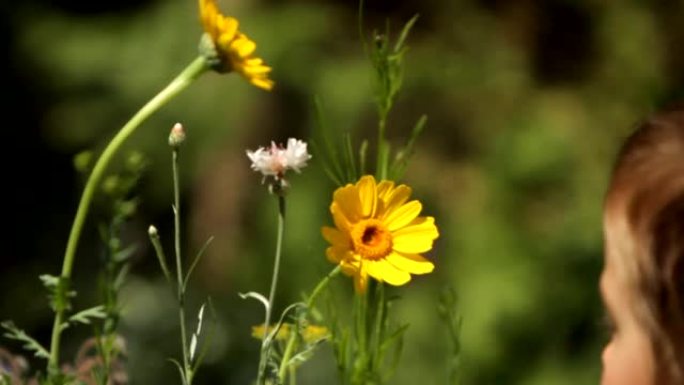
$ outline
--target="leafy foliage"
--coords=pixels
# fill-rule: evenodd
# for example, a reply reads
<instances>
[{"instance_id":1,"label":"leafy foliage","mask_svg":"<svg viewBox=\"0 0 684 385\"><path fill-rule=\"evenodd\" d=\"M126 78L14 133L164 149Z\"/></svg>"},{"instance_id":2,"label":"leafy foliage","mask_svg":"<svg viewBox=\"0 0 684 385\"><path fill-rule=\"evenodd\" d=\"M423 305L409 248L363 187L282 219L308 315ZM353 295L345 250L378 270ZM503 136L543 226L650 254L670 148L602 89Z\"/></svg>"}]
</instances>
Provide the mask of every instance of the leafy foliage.
<instances>
[{"instance_id":1,"label":"leafy foliage","mask_svg":"<svg viewBox=\"0 0 684 385\"><path fill-rule=\"evenodd\" d=\"M7 331L2 335L7 338L23 342L23 348L27 351L32 352L37 357L48 359L49 357L49 352L37 341L23 330L18 328L12 321L5 321L0 324L0 326Z\"/></svg>"}]
</instances>

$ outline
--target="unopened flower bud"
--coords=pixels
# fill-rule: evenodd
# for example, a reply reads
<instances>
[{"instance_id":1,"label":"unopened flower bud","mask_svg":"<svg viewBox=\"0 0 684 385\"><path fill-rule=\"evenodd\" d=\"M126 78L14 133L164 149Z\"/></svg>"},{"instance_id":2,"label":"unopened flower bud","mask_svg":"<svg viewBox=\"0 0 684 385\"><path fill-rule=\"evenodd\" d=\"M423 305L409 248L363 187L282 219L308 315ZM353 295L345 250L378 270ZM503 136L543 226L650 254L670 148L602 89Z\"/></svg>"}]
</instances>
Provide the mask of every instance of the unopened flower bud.
<instances>
[{"instance_id":1,"label":"unopened flower bud","mask_svg":"<svg viewBox=\"0 0 684 385\"><path fill-rule=\"evenodd\" d=\"M168 142L170 146L176 148L180 146L184 142L186 135L184 128L181 123L176 123L171 130L169 137Z\"/></svg>"},{"instance_id":2,"label":"unopened flower bud","mask_svg":"<svg viewBox=\"0 0 684 385\"><path fill-rule=\"evenodd\" d=\"M159 237L157 228L153 225L150 225L148 229L148 235L152 238L157 238Z\"/></svg>"}]
</instances>

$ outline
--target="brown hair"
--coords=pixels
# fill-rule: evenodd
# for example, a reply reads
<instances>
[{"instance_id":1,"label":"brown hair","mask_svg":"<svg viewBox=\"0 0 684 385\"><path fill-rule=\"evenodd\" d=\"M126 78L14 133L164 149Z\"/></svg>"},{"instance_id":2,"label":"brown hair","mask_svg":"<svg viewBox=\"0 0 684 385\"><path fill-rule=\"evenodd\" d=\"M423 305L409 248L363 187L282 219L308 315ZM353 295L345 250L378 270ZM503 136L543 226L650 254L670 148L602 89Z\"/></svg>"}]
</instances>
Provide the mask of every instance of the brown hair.
<instances>
[{"instance_id":1,"label":"brown hair","mask_svg":"<svg viewBox=\"0 0 684 385\"><path fill-rule=\"evenodd\" d=\"M658 383L684 383L684 106L678 106L658 113L645 120L624 144L619 154L605 202L605 230L619 262L622 278L629 288L636 317L651 338L656 365L656 378Z\"/></svg>"}]
</instances>

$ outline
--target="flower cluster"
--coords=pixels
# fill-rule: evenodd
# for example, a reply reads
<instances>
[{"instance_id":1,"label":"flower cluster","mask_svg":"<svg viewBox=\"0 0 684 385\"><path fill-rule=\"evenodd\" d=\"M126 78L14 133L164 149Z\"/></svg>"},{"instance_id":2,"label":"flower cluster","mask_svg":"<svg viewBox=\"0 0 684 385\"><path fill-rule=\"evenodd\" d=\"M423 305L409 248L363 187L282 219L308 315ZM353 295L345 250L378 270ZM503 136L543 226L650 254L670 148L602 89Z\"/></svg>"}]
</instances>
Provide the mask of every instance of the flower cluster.
<instances>
[{"instance_id":1,"label":"flower cluster","mask_svg":"<svg viewBox=\"0 0 684 385\"><path fill-rule=\"evenodd\" d=\"M301 336L306 343L316 342L329 337L330 333L327 327L315 325L307 325L301 332ZM296 325L289 323L283 323L279 328L275 336L274 335L275 340L284 341L288 340L290 337L293 329ZM252 337L262 340L265 334L264 331L265 329L263 325L252 326ZM274 327L269 325L268 333L272 333Z\"/></svg>"},{"instance_id":2,"label":"flower cluster","mask_svg":"<svg viewBox=\"0 0 684 385\"><path fill-rule=\"evenodd\" d=\"M285 147L278 145L273 141L269 147L261 147L254 151L247 150L247 155L252 162L251 168L256 171L260 172L265 178L270 176L283 185L287 185L284 179L285 173L289 170L293 170L299 173L303 167L307 166L307 161L312 158L307 149L307 144L303 141L293 138L289 138Z\"/></svg>"},{"instance_id":3,"label":"flower cluster","mask_svg":"<svg viewBox=\"0 0 684 385\"><path fill-rule=\"evenodd\" d=\"M239 24L237 19L221 14L216 0L199 0L200 18L205 32L210 38L217 61L215 66L218 71L225 72L233 71L239 73L255 86L269 91L274 87L274 83L268 76L272 68L265 65L262 59L253 55L257 45L238 29Z\"/></svg>"},{"instance_id":4,"label":"flower cluster","mask_svg":"<svg viewBox=\"0 0 684 385\"><path fill-rule=\"evenodd\" d=\"M409 282L412 274L425 274L433 271L434 265L420 254L429 251L439 234L433 217L418 216L423 208L418 200L408 201L412 190L406 185L396 185L391 181L382 181L378 184L373 176L368 175L361 178L355 185L349 184L336 190L330 208L336 228L322 227L323 236L331 245L325 253L331 262L340 264L343 273L353 277L357 293L365 293L369 276L379 281L398 286Z\"/></svg>"}]
</instances>

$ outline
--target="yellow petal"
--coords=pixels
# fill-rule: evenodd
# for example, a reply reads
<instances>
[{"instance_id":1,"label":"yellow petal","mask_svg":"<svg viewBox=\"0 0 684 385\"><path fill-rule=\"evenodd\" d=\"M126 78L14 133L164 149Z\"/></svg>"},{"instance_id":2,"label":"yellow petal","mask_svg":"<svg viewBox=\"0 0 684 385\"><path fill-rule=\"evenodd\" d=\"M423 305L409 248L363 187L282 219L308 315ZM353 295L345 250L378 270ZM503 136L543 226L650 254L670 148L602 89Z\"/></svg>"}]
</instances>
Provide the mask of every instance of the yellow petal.
<instances>
[{"instance_id":1,"label":"yellow petal","mask_svg":"<svg viewBox=\"0 0 684 385\"><path fill-rule=\"evenodd\" d=\"M409 225L400 228L392 233L392 241L393 249L400 252L417 254L429 251L433 247L433 242L439 235L438 230L435 224L433 217L419 217L412 221Z\"/></svg>"},{"instance_id":2,"label":"yellow petal","mask_svg":"<svg viewBox=\"0 0 684 385\"><path fill-rule=\"evenodd\" d=\"M224 34L232 36L234 38L238 30L239 24L238 20L232 17L226 17L225 20L225 28L220 31Z\"/></svg>"},{"instance_id":3,"label":"yellow petal","mask_svg":"<svg viewBox=\"0 0 684 385\"><path fill-rule=\"evenodd\" d=\"M228 34L219 34L219 36L217 40L217 45L223 50L227 50L230 46L233 39L233 36L232 36Z\"/></svg>"},{"instance_id":4,"label":"yellow petal","mask_svg":"<svg viewBox=\"0 0 684 385\"><path fill-rule=\"evenodd\" d=\"M231 43L231 48L239 57L244 59L250 55L254 52L256 48L256 44L245 36L241 35L234 39L232 45Z\"/></svg>"},{"instance_id":5,"label":"yellow petal","mask_svg":"<svg viewBox=\"0 0 684 385\"><path fill-rule=\"evenodd\" d=\"M274 82L272 80L265 78L250 78L250 83L258 87L267 91L271 91L274 86Z\"/></svg>"},{"instance_id":6,"label":"yellow petal","mask_svg":"<svg viewBox=\"0 0 684 385\"><path fill-rule=\"evenodd\" d=\"M219 43L222 47L226 47L235 37L238 29L238 22L235 18L229 17L219 17L216 22L216 26L217 32L219 36Z\"/></svg>"},{"instance_id":7,"label":"yellow petal","mask_svg":"<svg viewBox=\"0 0 684 385\"><path fill-rule=\"evenodd\" d=\"M249 66L258 66L263 64L263 60L262 59L257 57L258 58L249 58L245 60L246 65Z\"/></svg>"},{"instance_id":8,"label":"yellow petal","mask_svg":"<svg viewBox=\"0 0 684 385\"><path fill-rule=\"evenodd\" d=\"M363 294L366 292L368 283L368 274L367 270L366 263L361 263L358 271L354 275L354 286L356 294Z\"/></svg>"},{"instance_id":9,"label":"yellow petal","mask_svg":"<svg viewBox=\"0 0 684 385\"><path fill-rule=\"evenodd\" d=\"M353 252L349 248L340 246L331 246L326 249L326 256L329 261L333 263L340 263L344 261L351 260L353 257Z\"/></svg>"},{"instance_id":10,"label":"yellow petal","mask_svg":"<svg viewBox=\"0 0 684 385\"><path fill-rule=\"evenodd\" d=\"M252 66L246 65L244 68L244 73L249 76L258 75L264 75L268 73L272 70L271 67L265 66L264 65Z\"/></svg>"},{"instance_id":11,"label":"yellow petal","mask_svg":"<svg viewBox=\"0 0 684 385\"><path fill-rule=\"evenodd\" d=\"M360 269L361 262L359 259L355 259L353 255L352 258L343 260L339 263L342 271L345 275L349 276L353 276L357 274Z\"/></svg>"},{"instance_id":12,"label":"yellow petal","mask_svg":"<svg viewBox=\"0 0 684 385\"><path fill-rule=\"evenodd\" d=\"M349 222L354 223L358 222L361 218L361 204L359 197L358 189L353 185L349 184L336 190L333 195L333 205L336 204L338 208Z\"/></svg>"},{"instance_id":13,"label":"yellow petal","mask_svg":"<svg viewBox=\"0 0 684 385\"><path fill-rule=\"evenodd\" d=\"M337 202L333 202L331 206L331 211L333 218L333 220L337 228L343 231L350 231L352 224L346 216L340 206Z\"/></svg>"},{"instance_id":14,"label":"yellow petal","mask_svg":"<svg viewBox=\"0 0 684 385\"><path fill-rule=\"evenodd\" d=\"M199 0L200 19L204 28L207 33L209 30L214 28L213 25L213 19L217 13L217 9L215 1L207 0Z\"/></svg>"},{"instance_id":15,"label":"yellow petal","mask_svg":"<svg viewBox=\"0 0 684 385\"><path fill-rule=\"evenodd\" d=\"M386 192L382 195L383 205L382 212L377 215L381 217L389 215L390 213L398 208L408 201L412 192L411 188L405 185L400 185Z\"/></svg>"},{"instance_id":16,"label":"yellow petal","mask_svg":"<svg viewBox=\"0 0 684 385\"><path fill-rule=\"evenodd\" d=\"M434 264L418 254L408 254L393 252L386 257L387 261L399 269L412 274L426 274L432 272L434 269Z\"/></svg>"},{"instance_id":17,"label":"yellow petal","mask_svg":"<svg viewBox=\"0 0 684 385\"><path fill-rule=\"evenodd\" d=\"M385 200L388 194L393 190L394 186L394 182L385 180L384 180L377 184L377 191L378 199L381 200Z\"/></svg>"},{"instance_id":18,"label":"yellow petal","mask_svg":"<svg viewBox=\"0 0 684 385\"><path fill-rule=\"evenodd\" d=\"M377 198L376 185L374 177L369 175L363 177L358 181L356 185L358 189L359 193L359 197L361 204L361 218L369 218L374 216Z\"/></svg>"},{"instance_id":19,"label":"yellow petal","mask_svg":"<svg viewBox=\"0 0 684 385\"><path fill-rule=\"evenodd\" d=\"M334 228L330 227L324 226L321 231L323 236L326 241L335 246L348 246L350 243L350 239L347 233L342 232Z\"/></svg>"},{"instance_id":20,"label":"yellow petal","mask_svg":"<svg viewBox=\"0 0 684 385\"><path fill-rule=\"evenodd\" d=\"M407 203L387 213L383 221L383 223L387 226L388 230L393 232L411 223L420 213L422 206L420 202L416 200Z\"/></svg>"},{"instance_id":21,"label":"yellow petal","mask_svg":"<svg viewBox=\"0 0 684 385\"><path fill-rule=\"evenodd\" d=\"M369 261L364 261L364 265L367 265L368 275L382 282L386 282L391 285L398 286L402 285L410 281L410 274L397 268L384 259Z\"/></svg>"}]
</instances>

